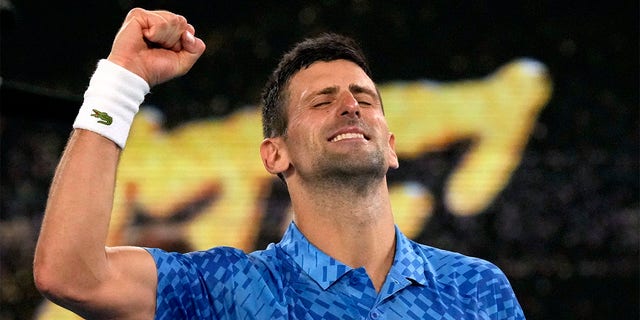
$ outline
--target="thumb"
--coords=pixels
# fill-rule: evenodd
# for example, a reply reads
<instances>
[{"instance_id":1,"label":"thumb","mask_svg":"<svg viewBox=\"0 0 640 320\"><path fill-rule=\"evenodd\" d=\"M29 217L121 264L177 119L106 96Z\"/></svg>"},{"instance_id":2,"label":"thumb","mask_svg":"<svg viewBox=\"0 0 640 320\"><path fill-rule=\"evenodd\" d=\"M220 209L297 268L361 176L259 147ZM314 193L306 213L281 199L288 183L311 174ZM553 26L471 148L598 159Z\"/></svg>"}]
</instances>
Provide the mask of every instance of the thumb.
<instances>
[{"instance_id":1,"label":"thumb","mask_svg":"<svg viewBox=\"0 0 640 320\"><path fill-rule=\"evenodd\" d=\"M179 66L180 70L176 70L179 74L183 74L187 73L196 62L203 53L206 47L203 41L199 38L195 37L191 31L185 31L181 36L181 43L182 49L177 52L180 61Z\"/></svg>"},{"instance_id":2,"label":"thumb","mask_svg":"<svg viewBox=\"0 0 640 320\"><path fill-rule=\"evenodd\" d=\"M195 37L192 31L187 30L181 35L182 46L184 50L191 54L195 54L198 57L203 53L206 47L203 41L199 38Z\"/></svg>"}]
</instances>

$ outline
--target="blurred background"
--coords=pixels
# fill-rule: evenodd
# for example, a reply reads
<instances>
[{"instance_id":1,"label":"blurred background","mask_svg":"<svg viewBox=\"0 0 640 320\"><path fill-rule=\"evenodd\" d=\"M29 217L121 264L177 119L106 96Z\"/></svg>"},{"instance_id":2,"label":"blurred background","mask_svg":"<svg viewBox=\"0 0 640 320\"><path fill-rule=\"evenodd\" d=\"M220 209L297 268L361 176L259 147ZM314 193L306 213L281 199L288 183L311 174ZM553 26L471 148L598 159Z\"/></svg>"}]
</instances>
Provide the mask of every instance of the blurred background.
<instances>
[{"instance_id":1,"label":"blurred background","mask_svg":"<svg viewBox=\"0 0 640 320\"><path fill-rule=\"evenodd\" d=\"M0 319L32 319L44 301L33 285L31 263L50 182L97 59L107 57L113 38L128 11L136 6L152 9L168 9L186 16L207 45L207 52L188 75L155 88L146 101L164 115L163 130L170 130L190 121L223 119L246 106L257 105L260 89L282 53L298 40L323 31L336 31L356 37L368 55L377 83L426 80L447 84L485 77L516 58L527 57L544 64L553 84L553 93L536 117L519 162L502 190L483 210L472 215L458 215L445 205L444 182L473 141L464 140L402 160L400 169L390 174L390 182L412 180L428 190L432 200L427 218L413 238L422 243L483 258L498 264L508 275L528 319L639 319L639 248L640 214L638 62L638 1L576 2L548 1L389 1L367 0L339 1L106 1L54 2L27 0L0 0L1 18L0 92L1 96L0 141L1 152L0 229ZM280 229L264 222L253 247L277 240ZM275 185L266 197L278 200L287 191ZM175 242L168 245L176 250L189 249Z\"/></svg>"}]
</instances>

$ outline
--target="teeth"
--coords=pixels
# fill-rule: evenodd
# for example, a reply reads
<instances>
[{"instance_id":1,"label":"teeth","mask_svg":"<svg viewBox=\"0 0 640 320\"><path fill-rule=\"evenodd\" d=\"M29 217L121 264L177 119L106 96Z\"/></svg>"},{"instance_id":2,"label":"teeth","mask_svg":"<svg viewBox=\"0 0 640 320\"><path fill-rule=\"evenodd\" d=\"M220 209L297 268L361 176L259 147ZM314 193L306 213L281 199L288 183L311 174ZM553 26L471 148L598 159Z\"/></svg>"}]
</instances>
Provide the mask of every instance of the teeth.
<instances>
[{"instance_id":1,"label":"teeth","mask_svg":"<svg viewBox=\"0 0 640 320\"><path fill-rule=\"evenodd\" d=\"M335 142L346 139L355 138L364 138L363 134L359 133L345 133L337 136L332 139L331 142Z\"/></svg>"}]
</instances>

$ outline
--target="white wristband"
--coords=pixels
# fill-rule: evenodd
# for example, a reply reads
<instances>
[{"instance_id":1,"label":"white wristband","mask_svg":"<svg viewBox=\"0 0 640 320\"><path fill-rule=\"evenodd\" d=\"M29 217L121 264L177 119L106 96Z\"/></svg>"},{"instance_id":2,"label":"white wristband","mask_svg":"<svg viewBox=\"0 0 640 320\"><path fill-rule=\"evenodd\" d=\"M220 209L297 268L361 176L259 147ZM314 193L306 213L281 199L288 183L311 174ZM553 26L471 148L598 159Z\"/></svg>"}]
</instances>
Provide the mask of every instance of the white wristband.
<instances>
[{"instance_id":1,"label":"white wristband","mask_svg":"<svg viewBox=\"0 0 640 320\"><path fill-rule=\"evenodd\" d=\"M127 140L133 119L150 88L147 82L137 75L120 66L105 59L98 61L97 67L84 94L84 100L72 127L93 131L115 142L120 148L124 148Z\"/></svg>"}]
</instances>

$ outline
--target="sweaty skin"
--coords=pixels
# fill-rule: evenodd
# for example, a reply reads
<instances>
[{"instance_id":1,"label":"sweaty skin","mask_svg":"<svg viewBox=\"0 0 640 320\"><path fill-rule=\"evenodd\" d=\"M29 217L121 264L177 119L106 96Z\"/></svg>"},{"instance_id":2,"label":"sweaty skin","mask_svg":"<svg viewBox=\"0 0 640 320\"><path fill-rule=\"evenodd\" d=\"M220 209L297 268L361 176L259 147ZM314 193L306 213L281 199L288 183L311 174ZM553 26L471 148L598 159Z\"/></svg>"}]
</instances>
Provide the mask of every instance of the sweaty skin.
<instances>
[{"instance_id":1,"label":"sweaty skin","mask_svg":"<svg viewBox=\"0 0 640 320\"><path fill-rule=\"evenodd\" d=\"M399 167L394 147L394 136L389 131L374 83L356 64L345 60L336 60L328 62L316 62L295 74L291 79L289 87L290 98L287 112L289 121L286 134L281 137L265 139L261 146L261 154L266 170L273 174L284 173L292 203L293 218L300 230L309 240L326 253L352 267L365 267L377 291L381 287L393 260L395 237L393 217L386 180L387 169Z\"/></svg>"}]
</instances>

